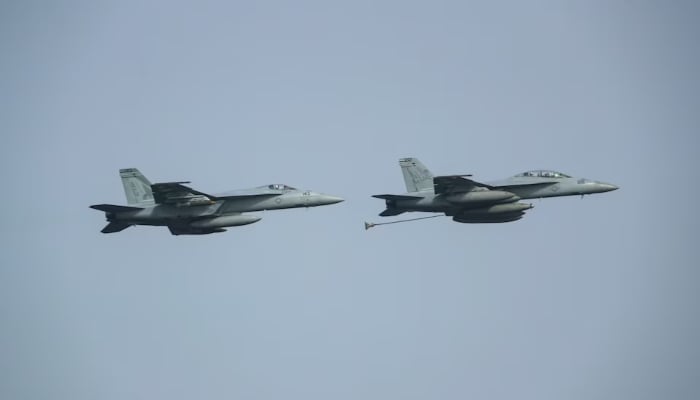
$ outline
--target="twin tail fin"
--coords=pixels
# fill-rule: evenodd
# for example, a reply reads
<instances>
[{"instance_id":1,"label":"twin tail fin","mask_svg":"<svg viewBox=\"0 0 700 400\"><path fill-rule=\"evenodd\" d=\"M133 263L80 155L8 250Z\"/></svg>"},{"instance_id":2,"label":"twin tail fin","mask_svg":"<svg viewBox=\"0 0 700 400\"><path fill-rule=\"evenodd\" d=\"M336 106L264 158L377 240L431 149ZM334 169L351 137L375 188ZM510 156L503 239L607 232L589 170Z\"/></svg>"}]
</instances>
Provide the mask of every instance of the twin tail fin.
<instances>
[{"instance_id":1,"label":"twin tail fin","mask_svg":"<svg viewBox=\"0 0 700 400\"><path fill-rule=\"evenodd\" d=\"M402 170L407 192L416 192L429 191L433 190L434 185L433 180L433 174L416 158L403 158L399 160L399 164Z\"/></svg>"}]
</instances>

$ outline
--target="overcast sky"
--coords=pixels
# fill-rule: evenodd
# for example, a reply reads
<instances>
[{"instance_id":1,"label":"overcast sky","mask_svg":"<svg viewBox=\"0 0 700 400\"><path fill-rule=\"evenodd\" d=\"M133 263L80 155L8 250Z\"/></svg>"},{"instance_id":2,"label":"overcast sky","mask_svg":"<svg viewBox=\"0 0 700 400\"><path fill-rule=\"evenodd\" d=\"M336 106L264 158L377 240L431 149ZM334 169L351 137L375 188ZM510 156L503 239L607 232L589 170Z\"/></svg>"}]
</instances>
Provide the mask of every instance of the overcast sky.
<instances>
[{"instance_id":1,"label":"overcast sky","mask_svg":"<svg viewBox=\"0 0 700 400\"><path fill-rule=\"evenodd\" d=\"M16 2L0 5L0 154L4 191L0 233L0 398L9 399L692 399L700 398L700 332L697 197L700 107L699 7L692 2L552 1L505 2L385 1L136 2ZM383 203L369 195L404 191L397 158L416 156L437 174L472 173L477 180L499 179L531 169L545 168L620 185L619 191L594 196L540 200L521 222L490 225L455 224L446 217L363 230L363 221L380 222ZM104 236L104 215L87 207L95 203L126 204L117 171L135 166L154 182L185 180L206 193L279 182L344 197L347 201L333 206L260 213L261 222L208 236L171 236L166 228L136 227Z\"/></svg>"}]
</instances>

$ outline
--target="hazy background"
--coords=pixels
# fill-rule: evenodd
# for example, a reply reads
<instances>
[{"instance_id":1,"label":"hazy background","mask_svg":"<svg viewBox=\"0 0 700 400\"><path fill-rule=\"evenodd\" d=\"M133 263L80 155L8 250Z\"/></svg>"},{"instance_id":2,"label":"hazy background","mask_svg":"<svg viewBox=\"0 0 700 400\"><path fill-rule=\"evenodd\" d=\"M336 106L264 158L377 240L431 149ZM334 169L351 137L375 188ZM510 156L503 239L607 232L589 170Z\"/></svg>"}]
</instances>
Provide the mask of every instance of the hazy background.
<instances>
[{"instance_id":1,"label":"hazy background","mask_svg":"<svg viewBox=\"0 0 700 400\"><path fill-rule=\"evenodd\" d=\"M0 5L0 156L4 186L0 230L0 399L700 399L700 332L697 198L700 103L698 6L693 2L549 1L509 2L375 1L145 2L12 2ZM382 202L369 195L404 191L397 158L415 155L437 174L471 173L481 180L499 179L530 169L547 168L620 185L619 191L596 196L542 200L518 223L464 226L442 218L363 230L363 221L381 221ZM262 213L262 222L215 235L175 238L164 228L134 227L118 234L103 235L104 215L87 207L97 203L126 203L117 169L136 166L153 181L187 180L206 193L278 182L342 196L347 202L327 207Z\"/></svg>"}]
</instances>

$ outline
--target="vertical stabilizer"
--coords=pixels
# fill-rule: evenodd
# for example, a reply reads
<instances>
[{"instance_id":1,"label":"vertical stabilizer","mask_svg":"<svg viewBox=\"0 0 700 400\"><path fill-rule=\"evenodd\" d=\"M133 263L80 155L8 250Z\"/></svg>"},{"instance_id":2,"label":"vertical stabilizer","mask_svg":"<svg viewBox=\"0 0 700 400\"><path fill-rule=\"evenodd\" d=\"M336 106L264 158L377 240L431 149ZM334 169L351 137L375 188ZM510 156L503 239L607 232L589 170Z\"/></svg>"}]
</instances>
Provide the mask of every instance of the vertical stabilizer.
<instances>
[{"instance_id":1,"label":"vertical stabilizer","mask_svg":"<svg viewBox=\"0 0 700 400\"><path fill-rule=\"evenodd\" d=\"M433 184L433 174L416 158L401 158L399 162L403 175L406 186L407 192L432 191L434 187Z\"/></svg>"},{"instance_id":2,"label":"vertical stabilizer","mask_svg":"<svg viewBox=\"0 0 700 400\"><path fill-rule=\"evenodd\" d=\"M154 202L153 194L151 188L151 184L146 177L142 175L138 169L134 168L130 168L126 169L120 169L120 174L124 188L128 204L131 205L135 204L152 203Z\"/></svg>"}]
</instances>

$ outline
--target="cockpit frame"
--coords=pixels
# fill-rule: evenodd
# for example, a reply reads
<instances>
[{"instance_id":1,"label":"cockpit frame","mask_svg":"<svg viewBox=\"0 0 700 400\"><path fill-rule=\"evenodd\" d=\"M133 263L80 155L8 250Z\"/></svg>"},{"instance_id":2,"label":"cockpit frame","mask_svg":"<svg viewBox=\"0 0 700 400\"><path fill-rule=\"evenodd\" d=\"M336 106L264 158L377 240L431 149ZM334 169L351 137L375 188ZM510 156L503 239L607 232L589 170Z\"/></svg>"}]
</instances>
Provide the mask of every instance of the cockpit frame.
<instances>
[{"instance_id":1,"label":"cockpit frame","mask_svg":"<svg viewBox=\"0 0 700 400\"><path fill-rule=\"evenodd\" d=\"M285 184L271 184L267 186L267 188L273 190L290 191L297 190L296 188L289 186Z\"/></svg>"}]
</instances>

